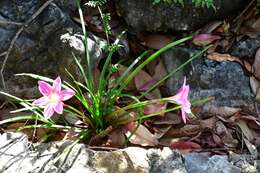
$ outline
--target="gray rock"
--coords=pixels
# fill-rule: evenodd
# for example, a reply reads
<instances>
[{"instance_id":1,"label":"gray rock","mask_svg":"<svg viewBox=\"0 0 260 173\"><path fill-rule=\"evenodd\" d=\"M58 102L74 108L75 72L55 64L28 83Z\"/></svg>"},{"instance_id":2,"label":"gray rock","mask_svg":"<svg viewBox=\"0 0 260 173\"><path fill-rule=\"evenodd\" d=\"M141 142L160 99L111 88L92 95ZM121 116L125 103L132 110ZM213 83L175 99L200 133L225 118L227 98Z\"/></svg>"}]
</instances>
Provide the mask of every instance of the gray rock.
<instances>
[{"instance_id":1,"label":"gray rock","mask_svg":"<svg viewBox=\"0 0 260 173\"><path fill-rule=\"evenodd\" d=\"M55 0L54 2L61 8L69 14L72 14L79 9L77 7L76 1L60 0Z\"/></svg>"},{"instance_id":2,"label":"gray rock","mask_svg":"<svg viewBox=\"0 0 260 173\"><path fill-rule=\"evenodd\" d=\"M241 155L237 154L234 154L230 155L229 159L230 163L231 163L241 169L241 172L246 173L256 173L260 171L259 168L259 160L257 160L251 155L245 155L247 154Z\"/></svg>"},{"instance_id":3,"label":"gray rock","mask_svg":"<svg viewBox=\"0 0 260 173\"><path fill-rule=\"evenodd\" d=\"M188 173L239 173L242 171L237 167L228 162L228 157L226 156L215 155L211 157L209 157L209 156L197 153L192 153L184 156L185 160L185 165Z\"/></svg>"},{"instance_id":4,"label":"gray rock","mask_svg":"<svg viewBox=\"0 0 260 173\"><path fill-rule=\"evenodd\" d=\"M178 88L182 85L184 76L187 76L188 80L187 82L190 86L190 100L200 100L207 97L215 97L215 99L204 106L205 110L207 109L207 105L224 106L237 106L246 105L250 104L254 102L254 97L251 91L249 84L249 78L244 72L242 68L238 63L234 62L218 62L203 58L199 58L190 65L183 69L170 79L166 82L167 90L167 95L175 95ZM170 72L176 69L180 65L186 61L194 52L199 52L191 49L181 48L176 48L163 55L163 61L166 66L167 71Z\"/></svg>"},{"instance_id":5,"label":"gray rock","mask_svg":"<svg viewBox=\"0 0 260 173\"><path fill-rule=\"evenodd\" d=\"M194 63L190 78L189 77L189 82L191 89L191 100L199 100L203 98L212 96L216 98L209 104L213 104L217 106L234 106L248 105L254 103L254 97L251 91L249 84L249 77L245 75L245 74L242 68L239 63L233 62L218 62L206 59L200 59Z\"/></svg>"},{"instance_id":6,"label":"gray rock","mask_svg":"<svg viewBox=\"0 0 260 173\"><path fill-rule=\"evenodd\" d=\"M84 144L76 144L71 141L62 141L49 143L33 144L29 143L25 135L18 133L6 133L0 136L0 153L1 151L0 159L0 173L12 173L14 172L19 173L40 172L45 173L68 172L72 173L76 172L97 173L110 173L114 172L119 173L149 173L186 173L183 161L183 158L181 154L168 148L158 149L146 149L135 147L131 147L120 150L110 151L96 151L88 149Z\"/></svg>"},{"instance_id":7,"label":"gray rock","mask_svg":"<svg viewBox=\"0 0 260 173\"><path fill-rule=\"evenodd\" d=\"M71 20L69 13L75 9L75 3L71 3L68 1L56 1L57 3L51 3L22 33L17 39L9 57L4 72L5 82L8 87L7 93L8 92L19 97L28 98L36 97L38 92L35 80L25 77L14 77L14 74L21 73L33 73L53 78L55 78L59 75L63 79L68 80L68 76L64 69L66 68L77 77L79 73L73 59L72 53L73 53L82 60L84 53L83 48L81 28ZM13 1L5 0L0 1L0 20L14 21L22 23L28 20L38 9L43 2L39 0ZM14 25L0 24L0 34L2 35L0 39L0 51L1 53L6 51L12 38L19 27ZM99 46L105 44L104 40L94 36L93 34L89 34L89 48L92 61L93 59L93 64L102 57L102 52ZM4 56L0 57L0 63L2 64ZM0 86L0 90L2 90L2 86Z\"/></svg>"},{"instance_id":8,"label":"gray rock","mask_svg":"<svg viewBox=\"0 0 260 173\"><path fill-rule=\"evenodd\" d=\"M236 56L240 58L247 58L254 59L257 49L260 48L260 37L256 37L258 38L248 38L248 39L237 42L232 48L231 53L231 55Z\"/></svg>"},{"instance_id":9,"label":"gray rock","mask_svg":"<svg viewBox=\"0 0 260 173\"><path fill-rule=\"evenodd\" d=\"M162 151L158 150L152 150L148 151L148 155L150 166L150 168L149 173L186 173L186 171L181 154L168 148L164 148Z\"/></svg>"},{"instance_id":10,"label":"gray rock","mask_svg":"<svg viewBox=\"0 0 260 173\"><path fill-rule=\"evenodd\" d=\"M169 73L175 70L189 59L191 54L190 54L189 50L185 48L178 47L170 50L161 55L161 58L166 69L168 73ZM169 78L166 82L167 89L166 91L168 95L173 95L178 89L182 83L183 80L185 75L185 70L183 69L181 69L172 76L174 77ZM188 68L190 68L190 66L186 66L186 70Z\"/></svg>"},{"instance_id":11,"label":"gray rock","mask_svg":"<svg viewBox=\"0 0 260 173\"><path fill-rule=\"evenodd\" d=\"M196 8L192 5L191 0L186 1L184 8L179 4L173 4L162 3L155 5L152 4L152 0L127 0L129 1L121 0L116 0L116 4L119 12L121 16L125 19L126 23L134 29L140 31L170 31L174 30L181 31L191 30L200 27L209 22L217 19L221 19L235 12L241 8L246 1L240 0L214 0L215 4L216 10L204 8Z\"/></svg>"}]
</instances>

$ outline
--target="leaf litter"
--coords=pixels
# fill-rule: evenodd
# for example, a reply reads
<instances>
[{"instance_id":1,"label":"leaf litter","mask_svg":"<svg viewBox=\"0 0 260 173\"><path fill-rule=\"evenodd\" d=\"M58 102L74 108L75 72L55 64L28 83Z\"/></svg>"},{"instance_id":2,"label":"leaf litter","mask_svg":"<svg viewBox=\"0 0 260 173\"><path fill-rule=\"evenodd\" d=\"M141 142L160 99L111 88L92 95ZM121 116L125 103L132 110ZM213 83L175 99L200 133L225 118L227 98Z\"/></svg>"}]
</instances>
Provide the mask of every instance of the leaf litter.
<instances>
[{"instance_id":1,"label":"leaf litter","mask_svg":"<svg viewBox=\"0 0 260 173\"><path fill-rule=\"evenodd\" d=\"M166 113L156 117L146 120L141 124L131 122L122 128L114 129L112 127L108 128L103 136L93 134L86 144L92 146L99 146L119 148L125 147L124 141L131 135L128 146L137 145L155 147L167 146L173 149L185 150L185 152L198 151L211 151L212 153L225 154L231 151L241 153L248 151L254 155L258 155L257 150L260 146L260 117L256 110L245 107L240 108L211 106L206 116L199 116L190 120L187 124L183 124L178 113ZM260 17L256 14L257 8L253 6L241 14L233 21L216 21L209 24L195 32L192 47L203 47L209 44L214 44L214 47L208 51L207 58L218 62L231 61L239 63L250 75L250 86L258 101L260 100L260 50L259 48L252 62L230 55L228 51L232 46L235 41L239 41L244 37L257 38L260 34ZM125 41L129 47L133 55L138 54L145 49L157 50L161 48L172 41L175 36L155 33L143 33L143 32L128 37ZM158 81L167 74L167 72L161 60L154 65L147 67L150 69L142 70L127 87L130 92L137 93L141 93L147 90L157 81ZM85 11L85 20L90 31L105 38L102 26L98 19L100 17L97 9L91 8ZM114 40L120 31L122 31L118 17L115 13L113 5L109 4L101 9L111 13L111 26L112 34L109 39ZM53 132L53 140L75 139L79 134L70 131L58 130ZM23 130L30 138L35 137L35 140L46 138L47 129L39 128L36 132L32 129ZM160 110L165 110L168 105L158 103L147 105L144 109L145 115ZM147 99L161 98L163 93L159 87L146 96ZM12 130L29 122L20 121L0 128L2 129ZM126 65L118 64L118 70L113 77L116 78L122 75L127 68ZM1 109L0 115L0 119L4 119L8 113ZM96 80L99 75L99 70L95 69ZM195 114L206 114L197 109ZM71 119L67 117L67 121L79 121L76 119ZM129 118L129 112L125 112L126 114L125 118ZM77 15L73 19L78 22ZM112 85L114 79L110 79ZM79 126L84 123L78 122Z\"/></svg>"}]
</instances>

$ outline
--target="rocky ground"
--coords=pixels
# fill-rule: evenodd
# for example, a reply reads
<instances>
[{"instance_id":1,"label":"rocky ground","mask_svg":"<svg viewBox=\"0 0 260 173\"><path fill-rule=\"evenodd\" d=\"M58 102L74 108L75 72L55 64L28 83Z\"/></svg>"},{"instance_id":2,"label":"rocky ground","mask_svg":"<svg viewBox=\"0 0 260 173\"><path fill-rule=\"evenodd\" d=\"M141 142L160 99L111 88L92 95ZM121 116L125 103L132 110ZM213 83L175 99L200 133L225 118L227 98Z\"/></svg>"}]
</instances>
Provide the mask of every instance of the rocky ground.
<instances>
[{"instance_id":1,"label":"rocky ground","mask_svg":"<svg viewBox=\"0 0 260 173\"><path fill-rule=\"evenodd\" d=\"M92 173L110 173L114 172L119 173L125 173L129 172L136 173L215 173L256 173L260 171L260 160L256 160L252 155L238 155L231 152L229 156L217 155L210 156L209 153L195 153L181 154L177 151L168 148L156 149L145 149L137 147L131 147L119 150L110 150L104 151L100 148L95 150L88 148L83 144L75 144L71 141L64 141L49 143L33 144L29 142L26 135L19 133L5 133L0 136L0 154L0 171L3 173L14 173L12 172L34 173L38 172L45 173L62 172L73 173L77 172Z\"/></svg>"}]
</instances>

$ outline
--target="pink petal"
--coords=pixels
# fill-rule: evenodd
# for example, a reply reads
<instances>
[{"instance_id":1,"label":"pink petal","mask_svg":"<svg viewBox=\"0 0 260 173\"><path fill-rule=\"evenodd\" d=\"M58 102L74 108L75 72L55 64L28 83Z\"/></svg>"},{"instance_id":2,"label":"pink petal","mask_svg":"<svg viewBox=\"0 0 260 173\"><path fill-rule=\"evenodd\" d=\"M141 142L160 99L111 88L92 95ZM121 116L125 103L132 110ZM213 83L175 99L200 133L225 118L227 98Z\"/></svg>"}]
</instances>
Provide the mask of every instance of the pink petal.
<instances>
[{"instance_id":1,"label":"pink petal","mask_svg":"<svg viewBox=\"0 0 260 173\"><path fill-rule=\"evenodd\" d=\"M186 113L184 109L182 108L181 107L181 112L182 118L184 123L186 124Z\"/></svg>"},{"instance_id":2,"label":"pink petal","mask_svg":"<svg viewBox=\"0 0 260 173\"><path fill-rule=\"evenodd\" d=\"M183 86L186 86L186 75L184 78Z\"/></svg>"},{"instance_id":3,"label":"pink petal","mask_svg":"<svg viewBox=\"0 0 260 173\"><path fill-rule=\"evenodd\" d=\"M49 100L48 97L44 96L45 97L42 97L38 99L34 100L32 104L35 105L39 106L43 106L47 104Z\"/></svg>"},{"instance_id":4,"label":"pink petal","mask_svg":"<svg viewBox=\"0 0 260 173\"><path fill-rule=\"evenodd\" d=\"M44 110L44 116L47 120L48 119L54 114L54 110L52 106L51 105L47 105Z\"/></svg>"},{"instance_id":5,"label":"pink petal","mask_svg":"<svg viewBox=\"0 0 260 173\"><path fill-rule=\"evenodd\" d=\"M64 101L68 100L75 95L75 92L72 90L62 90L60 93L60 98L63 102Z\"/></svg>"},{"instance_id":6,"label":"pink petal","mask_svg":"<svg viewBox=\"0 0 260 173\"><path fill-rule=\"evenodd\" d=\"M47 96L51 93L52 87L47 83L43 81L38 81L38 88L42 95Z\"/></svg>"},{"instance_id":7,"label":"pink petal","mask_svg":"<svg viewBox=\"0 0 260 173\"><path fill-rule=\"evenodd\" d=\"M53 84L53 88L52 89L57 92L59 93L61 90L61 79L59 76L54 80Z\"/></svg>"},{"instance_id":8,"label":"pink petal","mask_svg":"<svg viewBox=\"0 0 260 173\"><path fill-rule=\"evenodd\" d=\"M59 114L62 114L63 112L63 104L60 100L53 108L55 109L53 110Z\"/></svg>"}]
</instances>

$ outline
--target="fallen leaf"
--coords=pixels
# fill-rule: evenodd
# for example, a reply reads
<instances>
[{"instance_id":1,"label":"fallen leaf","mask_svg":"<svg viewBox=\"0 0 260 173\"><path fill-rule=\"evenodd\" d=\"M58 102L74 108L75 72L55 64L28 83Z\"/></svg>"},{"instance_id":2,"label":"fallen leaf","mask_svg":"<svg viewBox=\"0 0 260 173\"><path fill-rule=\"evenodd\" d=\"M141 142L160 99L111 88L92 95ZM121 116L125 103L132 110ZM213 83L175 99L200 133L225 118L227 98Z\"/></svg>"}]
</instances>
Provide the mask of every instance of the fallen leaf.
<instances>
[{"instance_id":1,"label":"fallen leaf","mask_svg":"<svg viewBox=\"0 0 260 173\"><path fill-rule=\"evenodd\" d=\"M252 68L252 74L253 72L255 76L259 79L260 79L260 48L259 48L256 53L254 61Z\"/></svg>"},{"instance_id":2,"label":"fallen leaf","mask_svg":"<svg viewBox=\"0 0 260 173\"><path fill-rule=\"evenodd\" d=\"M200 32L203 33L211 34L209 33L211 33L222 25L223 22L221 21L214 21L206 25L202 28Z\"/></svg>"},{"instance_id":3,"label":"fallen leaf","mask_svg":"<svg viewBox=\"0 0 260 173\"><path fill-rule=\"evenodd\" d=\"M254 145L246 139L244 137L243 139L251 155L256 158L258 154L256 146Z\"/></svg>"},{"instance_id":4,"label":"fallen leaf","mask_svg":"<svg viewBox=\"0 0 260 173\"><path fill-rule=\"evenodd\" d=\"M224 106L222 107L213 106L209 106L209 108L208 112L213 113L211 114L221 115L223 117L229 117L242 110L240 109L242 108L236 108Z\"/></svg>"},{"instance_id":5,"label":"fallen leaf","mask_svg":"<svg viewBox=\"0 0 260 173\"><path fill-rule=\"evenodd\" d=\"M238 119L237 124L240 128L246 138L251 142L254 140L254 136L252 135L251 131L247 125L247 123L246 122L242 120L239 120Z\"/></svg>"},{"instance_id":6,"label":"fallen leaf","mask_svg":"<svg viewBox=\"0 0 260 173\"><path fill-rule=\"evenodd\" d=\"M200 125L194 125L188 124L183 127L179 129L173 128L172 128L168 131L167 132L165 135L167 137L172 137L176 138L186 136L192 136L198 134L200 131Z\"/></svg>"},{"instance_id":7,"label":"fallen leaf","mask_svg":"<svg viewBox=\"0 0 260 173\"><path fill-rule=\"evenodd\" d=\"M252 90L253 94L254 92L255 98L258 102L259 100L260 102L260 82L253 76L251 76L250 79L250 86Z\"/></svg>"},{"instance_id":8,"label":"fallen leaf","mask_svg":"<svg viewBox=\"0 0 260 173\"><path fill-rule=\"evenodd\" d=\"M223 122L219 121L217 122L216 123L214 131L217 135L221 137L222 141L223 142L225 146L233 148L237 147L238 143L238 141L237 140L233 138L231 131L229 131L229 129L225 126Z\"/></svg>"},{"instance_id":9,"label":"fallen leaf","mask_svg":"<svg viewBox=\"0 0 260 173\"><path fill-rule=\"evenodd\" d=\"M118 65L118 70L119 76L122 76L123 74L127 69L127 67L123 65L119 64ZM136 90L136 89L135 85L134 80L131 80L128 84L125 89L132 90ZM129 74L133 72L131 71L130 71Z\"/></svg>"},{"instance_id":10,"label":"fallen leaf","mask_svg":"<svg viewBox=\"0 0 260 173\"><path fill-rule=\"evenodd\" d=\"M28 136L29 140L37 141L44 137L50 130L46 128L29 128L25 129L22 129L21 132L22 132ZM26 126L26 123L22 123L18 122L19 123L13 123L7 126L6 129L8 130L12 130L16 131L17 129L21 127Z\"/></svg>"},{"instance_id":11,"label":"fallen leaf","mask_svg":"<svg viewBox=\"0 0 260 173\"><path fill-rule=\"evenodd\" d=\"M144 107L144 114L146 115L154 113L165 110L167 106L167 104L165 103L154 103L150 104ZM164 113L160 114L163 115L164 115Z\"/></svg>"},{"instance_id":12,"label":"fallen leaf","mask_svg":"<svg viewBox=\"0 0 260 173\"><path fill-rule=\"evenodd\" d=\"M258 19L254 22L252 26L253 28L258 30L259 32L260 28L260 17L258 17Z\"/></svg>"},{"instance_id":13,"label":"fallen leaf","mask_svg":"<svg viewBox=\"0 0 260 173\"><path fill-rule=\"evenodd\" d=\"M212 43L217 40L221 39L221 37L215 35L209 34L200 34L193 37L193 44L194 44L198 46L203 46L203 47L208 45Z\"/></svg>"},{"instance_id":14,"label":"fallen leaf","mask_svg":"<svg viewBox=\"0 0 260 173\"><path fill-rule=\"evenodd\" d=\"M159 139L164 136L167 131L171 128L171 125L163 125L165 126L155 127L152 129L155 131L154 136L157 138L155 139Z\"/></svg>"},{"instance_id":15,"label":"fallen leaf","mask_svg":"<svg viewBox=\"0 0 260 173\"><path fill-rule=\"evenodd\" d=\"M259 28L255 28L251 26L244 26L240 28L240 33L244 35L246 35L251 38L257 38L260 34L260 29Z\"/></svg>"},{"instance_id":16,"label":"fallen leaf","mask_svg":"<svg viewBox=\"0 0 260 173\"><path fill-rule=\"evenodd\" d=\"M134 79L135 84L138 91L140 92L144 92L151 88L156 82L148 73L143 70L141 70L136 76ZM145 97L148 99L156 99L161 98L161 94L158 88L155 89L147 94Z\"/></svg>"},{"instance_id":17,"label":"fallen leaf","mask_svg":"<svg viewBox=\"0 0 260 173\"><path fill-rule=\"evenodd\" d=\"M137 123L133 122L129 122L125 127L126 131L127 129L126 136L130 137L129 136L133 133L134 133L132 136L129 141L134 144L137 144L143 146L156 146L158 143L158 141L154 135L144 126L140 124L138 128L136 129L137 125ZM135 128L136 130L135 132L134 132Z\"/></svg>"},{"instance_id":18,"label":"fallen leaf","mask_svg":"<svg viewBox=\"0 0 260 173\"><path fill-rule=\"evenodd\" d=\"M95 87L97 87L99 84L99 80L100 72L98 68L96 66L93 71L93 78Z\"/></svg>"},{"instance_id":19,"label":"fallen leaf","mask_svg":"<svg viewBox=\"0 0 260 173\"><path fill-rule=\"evenodd\" d=\"M114 130L110 133L108 135L108 139L106 143L106 146L118 148L122 148L124 145L124 143L126 139L125 137L122 129L118 129Z\"/></svg>"},{"instance_id":20,"label":"fallen leaf","mask_svg":"<svg viewBox=\"0 0 260 173\"><path fill-rule=\"evenodd\" d=\"M172 143L170 146L171 149L188 150L186 149L201 149L201 146L198 144L194 142L186 141L177 141L179 142Z\"/></svg>"},{"instance_id":21,"label":"fallen leaf","mask_svg":"<svg viewBox=\"0 0 260 173\"><path fill-rule=\"evenodd\" d=\"M180 124L182 122L180 116L177 114L170 112L168 112L163 116L158 117L154 123L156 125L173 125Z\"/></svg>"},{"instance_id":22,"label":"fallen leaf","mask_svg":"<svg viewBox=\"0 0 260 173\"><path fill-rule=\"evenodd\" d=\"M250 126L251 128L260 129L260 124L259 119L258 119L255 117L248 115L246 116L241 116L240 119L242 119L246 121L247 121L249 127Z\"/></svg>"},{"instance_id":23,"label":"fallen leaf","mask_svg":"<svg viewBox=\"0 0 260 173\"><path fill-rule=\"evenodd\" d=\"M199 121L201 129L213 129L214 128L217 121L217 118L213 116L213 117L203 120L201 120Z\"/></svg>"},{"instance_id":24,"label":"fallen leaf","mask_svg":"<svg viewBox=\"0 0 260 173\"><path fill-rule=\"evenodd\" d=\"M68 140L77 140L79 138L80 134L75 132L76 131L70 130L68 131L60 131L56 134L54 139L55 141Z\"/></svg>"},{"instance_id":25,"label":"fallen leaf","mask_svg":"<svg viewBox=\"0 0 260 173\"><path fill-rule=\"evenodd\" d=\"M220 62L227 61L235 61L240 62L240 60L236 57L232 56L229 54L223 54L214 52L210 54L207 56L208 59Z\"/></svg>"},{"instance_id":26,"label":"fallen leaf","mask_svg":"<svg viewBox=\"0 0 260 173\"><path fill-rule=\"evenodd\" d=\"M173 37L171 35L159 34L151 33L153 34L141 33L140 35L140 33L137 35L140 40L141 40L143 45L149 47L147 48L156 49L160 49L164 47L168 44L172 42L173 42Z\"/></svg>"},{"instance_id":27,"label":"fallen leaf","mask_svg":"<svg viewBox=\"0 0 260 173\"><path fill-rule=\"evenodd\" d=\"M155 81L159 81L167 75L167 71L163 63L163 61L159 61L159 63L157 64L155 68L155 72L153 76L152 77Z\"/></svg>"},{"instance_id":28,"label":"fallen leaf","mask_svg":"<svg viewBox=\"0 0 260 173\"><path fill-rule=\"evenodd\" d=\"M223 146L223 142L219 136L215 134L212 135L212 136L215 143L219 146Z\"/></svg>"}]
</instances>

